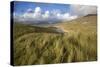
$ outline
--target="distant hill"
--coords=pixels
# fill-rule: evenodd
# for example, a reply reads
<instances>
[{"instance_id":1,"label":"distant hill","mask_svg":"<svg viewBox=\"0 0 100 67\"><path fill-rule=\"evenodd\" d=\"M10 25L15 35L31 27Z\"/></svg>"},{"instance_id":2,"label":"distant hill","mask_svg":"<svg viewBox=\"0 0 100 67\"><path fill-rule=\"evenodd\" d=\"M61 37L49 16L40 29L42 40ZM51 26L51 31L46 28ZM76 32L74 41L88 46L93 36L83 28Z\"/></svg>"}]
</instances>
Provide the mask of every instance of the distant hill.
<instances>
[{"instance_id":1,"label":"distant hill","mask_svg":"<svg viewBox=\"0 0 100 67\"><path fill-rule=\"evenodd\" d=\"M93 16L97 16L97 14L89 14L83 17Z\"/></svg>"},{"instance_id":2,"label":"distant hill","mask_svg":"<svg viewBox=\"0 0 100 67\"><path fill-rule=\"evenodd\" d=\"M91 32L95 30L96 32L97 22L97 15L95 14L89 14L89 15L82 17L69 21L64 21L60 23L56 24L56 26L60 27L66 30L73 31L91 31Z\"/></svg>"}]
</instances>

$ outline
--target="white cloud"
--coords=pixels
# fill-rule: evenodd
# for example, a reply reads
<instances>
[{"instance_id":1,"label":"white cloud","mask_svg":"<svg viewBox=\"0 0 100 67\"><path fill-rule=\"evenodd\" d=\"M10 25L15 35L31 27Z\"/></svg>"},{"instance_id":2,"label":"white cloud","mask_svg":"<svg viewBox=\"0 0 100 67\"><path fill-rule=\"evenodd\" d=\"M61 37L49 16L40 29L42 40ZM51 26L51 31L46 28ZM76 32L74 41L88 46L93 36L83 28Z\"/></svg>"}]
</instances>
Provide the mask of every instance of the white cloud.
<instances>
[{"instance_id":1,"label":"white cloud","mask_svg":"<svg viewBox=\"0 0 100 67\"><path fill-rule=\"evenodd\" d=\"M62 19L65 20L70 20L78 18L77 17L77 15L71 15L68 13L66 13L62 15Z\"/></svg>"},{"instance_id":2,"label":"white cloud","mask_svg":"<svg viewBox=\"0 0 100 67\"><path fill-rule=\"evenodd\" d=\"M74 15L75 16L70 16L69 19L70 20L78 18L78 16Z\"/></svg>"},{"instance_id":3,"label":"white cloud","mask_svg":"<svg viewBox=\"0 0 100 67\"><path fill-rule=\"evenodd\" d=\"M45 11L44 15L43 13L43 18L46 19L48 19L50 17L50 13L47 9L47 11Z\"/></svg>"},{"instance_id":4,"label":"white cloud","mask_svg":"<svg viewBox=\"0 0 100 67\"><path fill-rule=\"evenodd\" d=\"M31 13L24 13L23 16L25 18L32 18L33 16L33 14Z\"/></svg>"},{"instance_id":5,"label":"white cloud","mask_svg":"<svg viewBox=\"0 0 100 67\"><path fill-rule=\"evenodd\" d=\"M25 21L29 21L38 20L42 19L41 8L40 7L36 7L35 10L29 9L31 8L27 9L27 11L23 14L24 20Z\"/></svg>"},{"instance_id":6,"label":"white cloud","mask_svg":"<svg viewBox=\"0 0 100 67\"><path fill-rule=\"evenodd\" d=\"M77 17L77 15L70 15L70 13L63 13L65 14L58 13L57 16L57 18L61 20L65 20L69 21L70 20L78 18Z\"/></svg>"},{"instance_id":7,"label":"white cloud","mask_svg":"<svg viewBox=\"0 0 100 67\"><path fill-rule=\"evenodd\" d=\"M59 20L70 20L78 18L76 17L78 16L74 15L73 16L69 14L71 13L61 13L61 11L59 10L53 10L51 11L47 10L43 13L42 14L42 9L40 7L36 7L34 10L30 8L28 9L27 10L24 14L19 17L20 18L17 17L18 20L23 21L49 21L49 23L51 19L52 21Z\"/></svg>"},{"instance_id":8,"label":"white cloud","mask_svg":"<svg viewBox=\"0 0 100 67\"><path fill-rule=\"evenodd\" d=\"M61 14L59 13L57 13L57 17L61 17Z\"/></svg>"},{"instance_id":9,"label":"white cloud","mask_svg":"<svg viewBox=\"0 0 100 67\"><path fill-rule=\"evenodd\" d=\"M36 7L34 11L33 16L35 18L41 18L42 14L41 13L42 11L40 7Z\"/></svg>"},{"instance_id":10,"label":"white cloud","mask_svg":"<svg viewBox=\"0 0 100 67\"><path fill-rule=\"evenodd\" d=\"M40 7L36 7L34 12L37 13L41 13L41 8Z\"/></svg>"},{"instance_id":11,"label":"white cloud","mask_svg":"<svg viewBox=\"0 0 100 67\"><path fill-rule=\"evenodd\" d=\"M65 13L64 15L63 13L63 18L65 19L70 17L70 14L69 13Z\"/></svg>"},{"instance_id":12,"label":"white cloud","mask_svg":"<svg viewBox=\"0 0 100 67\"><path fill-rule=\"evenodd\" d=\"M57 13L56 16L57 18L62 20L63 15L61 13Z\"/></svg>"},{"instance_id":13,"label":"white cloud","mask_svg":"<svg viewBox=\"0 0 100 67\"><path fill-rule=\"evenodd\" d=\"M61 11L57 9L53 9L51 12L52 16L57 16L58 13L61 13Z\"/></svg>"},{"instance_id":14,"label":"white cloud","mask_svg":"<svg viewBox=\"0 0 100 67\"><path fill-rule=\"evenodd\" d=\"M70 8L71 13L74 14L78 15L79 16L84 16L90 14L96 14L97 12L97 7L96 6L92 6L82 5L71 5Z\"/></svg>"},{"instance_id":15,"label":"white cloud","mask_svg":"<svg viewBox=\"0 0 100 67\"><path fill-rule=\"evenodd\" d=\"M26 13L27 12L28 13L32 13L33 11L31 8L27 9Z\"/></svg>"}]
</instances>

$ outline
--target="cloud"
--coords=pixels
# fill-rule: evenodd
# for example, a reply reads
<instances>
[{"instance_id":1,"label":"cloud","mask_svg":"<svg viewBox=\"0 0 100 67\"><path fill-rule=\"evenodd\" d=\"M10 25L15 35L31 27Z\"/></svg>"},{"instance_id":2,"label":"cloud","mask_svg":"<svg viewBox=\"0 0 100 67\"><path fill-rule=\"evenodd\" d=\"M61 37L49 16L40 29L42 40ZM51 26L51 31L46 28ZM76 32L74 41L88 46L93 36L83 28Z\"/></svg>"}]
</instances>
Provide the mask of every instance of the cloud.
<instances>
[{"instance_id":1,"label":"cloud","mask_svg":"<svg viewBox=\"0 0 100 67\"><path fill-rule=\"evenodd\" d=\"M51 11L52 15L57 15L55 14L61 13L61 10L57 9L54 9Z\"/></svg>"},{"instance_id":2,"label":"cloud","mask_svg":"<svg viewBox=\"0 0 100 67\"><path fill-rule=\"evenodd\" d=\"M42 12L41 8L40 7L36 7L34 11L33 16L35 18L41 18L42 16L41 12Z\"/></svg>"},{"instance_id":3,"label":"cloud","mask_svg":"<svg viewBox=\"0 0 100 67\"><path fill-rule=\"evenodd\" d=\"M31 8L27 9L26 13L27 12L28 13L32 13L33 11Z\"/></svg>"},{"instance_id":4,"label":"cloud","mask_svg":"<svg viewBox=\"0 0 100 67\"><path fill-rule=\"evenodd\" d=\"M24 21L28 21L41 20L42 19L42 15L41 12L42 12L40 7L36 7L35 10L28 8L30 9L26 9L28 10L23 14L24 20Z\"/></svg>"},{"instance_id":5,"label":"cloud","mask_svg":"<svg viewBox=\"0 0 100 67\"><path fill-rule=\"evenodd\" d=\"M61 13L57 13L57 15L56 15L58 19L63 20L67 20L68 21L74 19L75 19L79 16L75 15L70 15L70 13L66 13L62 14Z\"/></svg>"},{"instance_id":6,"label":"cloud","mask_svg":"<svg viewBox=\"0 0 100 67\"><path fill-rule=\"evenodd\" d=\"M43 13L43 18L46 19L48 19L50 17L50 13L47 9L47 11L45 11L44 15Z\"/></svg>"},{"instance_id":7,"label":"cloud","mask_svg":"<svg viewBox=\"0 0 100 67\"><path fill-rule=\"evenodd\" d=\"M54 21L52 22L57 21L58 21L61 20L59 21L66 20L70 20L75 19L78 17L75 15L70 15L70 13L65 12L67 13L61 13L61 11L57 9L49 11L50 10L47 10L43 12L41 8L40 7L36 7L34 10L30 8L26 10L26 12L22 15L19 16L21 17L15 17L20 21L31 21L31 22L35 21L39 22L37 21L50 21L48 22Z\"/></svg>"},{"instance_id":8,"label":"cloud","mask_svg":"<svg viewBox=\"0 0 100 67\"><path fill-rule=\"evenodd\" d=\"M70 13L67 13L63 14L62 18L65 20L72 20L77 18L79 16L75 15L70 15Z\"/></svg>"},{"instance_id":9,"label":"cloud","mask_svg":"<svg viewBox=\"0 0 100 67\"><path fill-rule=\"evenodd\" d=\"M64 15L63 13L63 18L65 19L70 17L70 14L69 13L65 13Z\"/></svg>"},{"instance_id":10,"label":"cloud","mask_svg":"<svg viewBox=\"0 0 100 67\"><path fill-rule=\"evenodd\" d=\"M34 12L37 13L41 13L41 8L40 7L36 7Z\"/></svg>"},{"instance_id":11,"label":"cloud","mask_svg":"<svg viewBox=\"0 0 100 67\"><path fill-rule=\"evenodd\" d=\"M70 8L71 13L74 14L78 15L79 16L84 16L90 14L97 14L97 7L96 6L92 6L82 5L71 5Z\"/></svg>"},{"instance_id":12,"label":"cloud","mask_svg":"<svg viewBox=\"0 0 100 67\"><path fill-rule=\"evenodd\" d=\"M76 15L72 15L74 16L70 16L69 19L70 20L72 20L78 18L78 16Z\"/></svg>"}]
</instances>

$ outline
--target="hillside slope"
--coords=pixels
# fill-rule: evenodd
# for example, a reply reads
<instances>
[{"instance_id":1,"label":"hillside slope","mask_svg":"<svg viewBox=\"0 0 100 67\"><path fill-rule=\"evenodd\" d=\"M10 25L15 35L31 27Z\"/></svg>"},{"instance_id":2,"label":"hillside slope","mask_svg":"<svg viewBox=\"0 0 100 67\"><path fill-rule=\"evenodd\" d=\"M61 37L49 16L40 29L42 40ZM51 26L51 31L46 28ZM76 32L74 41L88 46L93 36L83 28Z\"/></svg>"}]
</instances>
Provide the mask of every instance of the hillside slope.
<instances>
[{"instance_id":1,"label":"hillside slope","mask_svg":"<svg viewBox=\"0 0 100 67\"><path fill-rule=\"evenodd\" d=\"M97 59L97 34L96 30L97 25L96 20L96 16L87 16L89 17L84 17L68 22L70 23L66 22L60 23L55 25L56 27L45 27L47 28L41 27L37 27L28 25L20 24L14 24L13 31L14 37L13 35L14 40L13 44L14 54L14 65L19 65L42 64L46 64L63 63L74 62L91 61L96 61ZM57 34L57 32L55 33L57 27L59 28L60 26L60 29L64 29L64 31L67 31L62 34Z\"/></svg>"},{"instance_id":2,"label":"hillside slope","mask_svg":"<svg viewBox=\"0 0 100 67\"><path fill-rule=\"evenodd\" d=\"M84 17L83 17L70 21L65 21L56 25L56 27L59 27L64 29L65 30L70 31L73 32L71 31L76 32L91 32L89 33L94 32L96 33L97 23L97 16L95 15L89 15Z\"/></svg>"}]
</instances>

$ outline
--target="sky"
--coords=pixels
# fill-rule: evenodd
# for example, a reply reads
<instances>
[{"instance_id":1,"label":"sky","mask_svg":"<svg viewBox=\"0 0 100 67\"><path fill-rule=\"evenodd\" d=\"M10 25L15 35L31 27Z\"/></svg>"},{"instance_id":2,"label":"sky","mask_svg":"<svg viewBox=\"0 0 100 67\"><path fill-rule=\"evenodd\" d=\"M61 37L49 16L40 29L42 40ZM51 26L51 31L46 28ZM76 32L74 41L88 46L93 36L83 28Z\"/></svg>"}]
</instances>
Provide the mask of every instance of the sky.
<instances>
[{"instance_id":1,"label":"sky","mask_svg":"<svg viewBox=\"0 0 100 67\"><path fill-rule=\"evenodd\" d=\"M57 4L53 4L47 3L43 3L29 2L15 2L14 5L14 11L18 13L22 13L22 14L28 10L29 9L35 10L36 7L40 7L42 10L42 12L45 12L46 10L50 11L55 10L61 10L63 12L69 11L69 6L71 5L59 4L61 5Z\"/></svg>"},{"instance_id":2,"label":"sky","mask_svg":"<svg viewBox=\"0 0 100 67\"><path fill-rule=\"evenodd\" d=\"M83 16L90 14L97 14L97 7L95 6L81 5L64 4L49 3L44 3L30 2L15 1L14 2L14 9L13 11L14 19L16 19L20 21L46 21L57 20L55 21L64 20L72 20L77 18Z\"/></svg>"}]
</instances>

